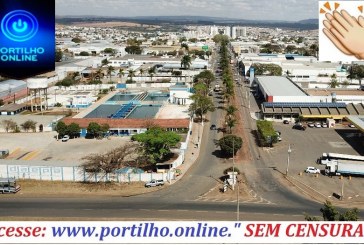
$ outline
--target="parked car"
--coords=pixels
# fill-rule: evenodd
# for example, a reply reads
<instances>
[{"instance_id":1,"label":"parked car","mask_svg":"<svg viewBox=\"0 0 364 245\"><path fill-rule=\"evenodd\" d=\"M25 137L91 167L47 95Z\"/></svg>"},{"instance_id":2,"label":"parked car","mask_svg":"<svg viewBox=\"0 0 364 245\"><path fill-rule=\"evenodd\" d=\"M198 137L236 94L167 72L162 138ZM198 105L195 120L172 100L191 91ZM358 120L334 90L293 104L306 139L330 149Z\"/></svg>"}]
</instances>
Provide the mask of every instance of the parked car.
<instances>
[{"instance_id":1,"label":"parked car","mask_svg":"<svg viewBox=\"0 0 364 245\"><path fill-rule=\"evenodd\" d=\"M61 140L63 141L61 142L67 142L70 138L68 135L64 135Z\"/></svg>"},{"instance_id":2,"label":"parked car","mask_svg":"<svg viewBox=\"0 0 364 245\"><path fill-rule=\"evenodd\" d=\"M327 128L328 126L329 125L325 122L324 121L321 125L322 128Z\"/></svg>"},{"instance_id":3,"label":"parked car","mask_svg":"<svg viewBox=\"0 0 364 245\"><path fill-rule=\"evenodd\" d=\"M318 169L314 167L307 167L305 171L306 173L310 173L314 174L322 172L319 170L321 169Z\"/></svg>"},{"instance_id":4,"label":"parked car","mask_svg":"<svg viewBox=\"0 0 364 245\"><path fill-rule=\"evenodd\" d=\"M321 124L318 122L316 122L315 125L316 128L321 128Z\"/></svg>"},{"instance_id":5,"label":"parked car","mask_svg":"<svg viewBox=\"0 0 364 245\"><path fill-rule=\"evenodd\" d=\"M216 130L217 128L215 124L213 124L210 126L210 130Z\"/></svg>"},{"instance_id":6,"label":"parked car","mask_svg":"<svg viewBox=\"0 0 364 245\"><path fill-rule=\"evenodd\" d=\"M294 125L293 125L292 129L295 129L305 131L306 130L306 126L304 126L300 124L296 124Z\"/></svg>"},{"instance_id":7,"label":"parked car","mask_svg":"<svg viewBox=\"0 0 364 245\"><path fill-rule=\"evenodd\" d=\"M308 124L308 127L313 128L315 127L315 124L312 122L308 122L307 126Z\"/></svg>"},{"instance_id":8,"label":"parked car","mask_svg":"<svg viewBox=\"0 0 364 245\"><path fill-rule=\"evenodd\" d=\"M348 127L353 128L355 128L355 125L351 124L349 124Z\"/></svg>"},{"instance_id":9,"label":"parked car","mask_svg":"<svg viewBox=\"0 0 364 245\"><path fill-rule=\"evenodd\" d=\"M283 120L284 125L285 124L289 124L289 121L287 120Z\"/></svg>"},{"instance_id":10,"label":"parked car","mask_svg":"<svg viewBox=\"0 0 364 245\"><path fill-rule=\"evenodd\" d=\"M149 188L150 187L162 186L164 185L164 181L162 180L152 180L150 181L146 183L145 182L145 187Z\"/></svg>"}]
</instances>

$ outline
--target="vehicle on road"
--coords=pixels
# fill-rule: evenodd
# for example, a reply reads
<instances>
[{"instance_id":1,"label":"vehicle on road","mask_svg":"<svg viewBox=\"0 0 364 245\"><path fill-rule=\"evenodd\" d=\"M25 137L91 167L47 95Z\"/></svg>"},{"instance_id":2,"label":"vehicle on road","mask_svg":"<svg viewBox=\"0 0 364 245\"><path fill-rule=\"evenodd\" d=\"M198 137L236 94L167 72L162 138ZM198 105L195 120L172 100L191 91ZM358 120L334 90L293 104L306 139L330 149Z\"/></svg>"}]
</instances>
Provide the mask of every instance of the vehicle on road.
<instances>
[{"instance_id":1,"label":"vehicle on road","mask_svg":"<svg viewBox=\"0 0 364 245\"><path fill-rule=\"evenodd\" d=\"M362 162L346 160L335 160L326 164L325 170L325 174L328 175L359 175L363 176L364 174L364 163Z\"/></svg>"},{"instance_id":2,"label":"vehicle on road","mask_svg":"<svg viewBox=\"0 0 364 245\"><path fill-rule=\"evenodd\" d=\"M306 130L306 126L300 124L297 124L293 125L292 129L295 129L305 131Z\"/></svg>"},{"instance_id":3,"label":"vehicle on road","mask_svg":"<svg viewBox=\"0 0 364 245\"><path fill-rule=\"evenodd\" d=\"M354 155L343 154L337 153L323 153L321 157L317 159L317 163L325 165L331 161L344 160L360 162L364 163L364 156Z\"/></svg>"},{"instance_id":4,"label":"vehicle on road","mask_svg":"<svg viewBox=\"0 0 364 245\"><path fill-rule=\"evenodd\" d=\"M61 140L63 141L61 142L67 142L70 138L68 135L64 135Z\"/></svg>"},{"instance_id":5,"label":"vehicle on road","mask_svg":"<svg viewBox=\"0 0 364 245\"><path fill-rule=\"evenodd\" d=\"M314 167L307 167L305 171L307 173L309 173L316 174L321 172L320 169L318 169Z\"/></svg>"},{"instance_id":6,"label":"vehicle on road","mask_svg":"<svg viewBox=\"0 0 364 245\"><path fill-rule=\"evenodd\" d=\"M287 120L283 120L284 125L285 124L289 124L289 121Z\"/></svg>"},{"instance_id":7,"label":"vehicle on road","mask_svg":"<svg viewBox=\"0 0 364 245\"><path fill-rule=\"evenodd\" d=\"M145 182L145 187L149 188L150 187L162 186L164 185L164 181L162 180L152 180L150 181L146 183Z\"/></svg>"},{"instance_id":8,"label":"vehicle on road","mask_svg":"<svg viewBox=\"0 0 364 245\"><path fill-rule=\"evenodd\" d=\"M312 122L308 122L307 126L311 128L314 128L315 126L316 125Z\"/></svg>"},{"instance_id":9,"label":"vehicle on road","mask_svg":"<svg viewBox=\"0 0 364 245\"><path fill-rule=\"evenodd\" d=\"M321 124L318 122L316 122L315 125L316 128L321 128Z\"/></svg>"},{"instance_id":10,"label":"vehicle on road","mask_svg":"<svg viewBox=\"0 0 364 245\"><path fill-rule=\"evenodd\" d=\"M210 126L210 130L216 130L217 128L215 124L213 124Z\"/></svg>"},{"instance_id":11,"label":"vehicle on road","mask_svg":"<svg viewBox=\"0 0 364 245\"><path fill-rule=\"evenodd\" d=\"M0 193L5 194L14 194L18 192L21 188L20 189L20 185L17 185L15 178L0 178Z\"/></svg>"}]
</instances>

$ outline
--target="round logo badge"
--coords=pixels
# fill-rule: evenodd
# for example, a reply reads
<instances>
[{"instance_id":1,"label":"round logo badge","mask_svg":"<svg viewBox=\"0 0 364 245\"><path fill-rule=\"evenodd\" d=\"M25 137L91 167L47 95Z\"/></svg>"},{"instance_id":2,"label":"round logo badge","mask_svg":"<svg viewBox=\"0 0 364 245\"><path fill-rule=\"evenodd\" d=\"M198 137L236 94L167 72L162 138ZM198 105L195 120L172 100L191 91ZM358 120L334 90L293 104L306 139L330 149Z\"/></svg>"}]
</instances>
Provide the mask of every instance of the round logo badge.
<instances>
[{"instance_id":1,"label":"round logo badge","mask_svg":"<svg viewBox=\"0 0 364 245\"><path fill-rule=\"evenodd\" d=\"M28 40L34 37L38 31L38 22L34 15L28 11L22 10L16 10L10 12L4 16L1 22L1 29L4 35L9 39L13 41L19 42L23 42Z\"/></svg>"}]
</instances>

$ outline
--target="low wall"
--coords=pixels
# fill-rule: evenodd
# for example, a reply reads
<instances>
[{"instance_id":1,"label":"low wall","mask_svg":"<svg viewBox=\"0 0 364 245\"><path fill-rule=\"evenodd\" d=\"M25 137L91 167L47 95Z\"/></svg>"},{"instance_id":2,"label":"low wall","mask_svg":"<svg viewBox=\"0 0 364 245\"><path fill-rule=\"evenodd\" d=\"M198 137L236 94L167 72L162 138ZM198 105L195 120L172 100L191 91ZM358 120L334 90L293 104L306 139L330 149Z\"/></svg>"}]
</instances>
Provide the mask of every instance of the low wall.
<instances>
[{"instance_id":1,"label":"low wall","mask_svg":"<svg viewBox=\"0 0 364 245\"><path fill-rule=\"evenodd\" d=\"M105 182L109 181L120 182L137 182L139 181L144 182L149 181L153 179L162 179L165 181L169 181L175 179L175 175L174 172L160 173L143 173L137 174L131 173L121 174L109 173L111 174L94 173L90 173L86 172L83 168L79 167L63 167L41 166L15 165L0 165L0 177L5 178L9 178L14 177L17 179L32 179L39 180L62 181L87 182Z\"/></svg>"}]
</instances>

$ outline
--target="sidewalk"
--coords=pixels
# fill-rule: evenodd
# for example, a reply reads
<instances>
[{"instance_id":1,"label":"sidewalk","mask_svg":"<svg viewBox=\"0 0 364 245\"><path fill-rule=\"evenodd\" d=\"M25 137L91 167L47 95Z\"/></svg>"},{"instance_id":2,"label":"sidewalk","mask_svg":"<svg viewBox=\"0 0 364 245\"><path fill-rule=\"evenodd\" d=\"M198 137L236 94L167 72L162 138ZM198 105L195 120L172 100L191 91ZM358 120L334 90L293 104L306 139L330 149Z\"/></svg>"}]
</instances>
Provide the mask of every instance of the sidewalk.
<instances>
[{"instance_id":1,"label":"sidewalk","mask_svg":"<svg viewBox=\"0 0 364 245\"><path fill-rule=\"evenodd\" d=\"M175 180L177 181L183 177L183 176L188 170L195 162L199 156L200 150L199 146L200 146L203 133L203 126L201 123L197 123L193 122L192 125L192 134L190 135L189 140L187 144L187 148L185 152L185 154L184 163L178 167L176 168L180 170L181 170L182 174Z\"/></svg>"}]
</instances>

